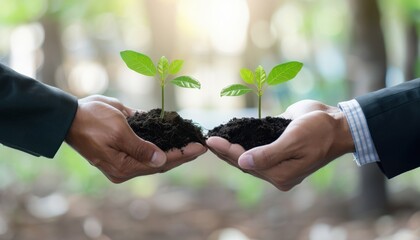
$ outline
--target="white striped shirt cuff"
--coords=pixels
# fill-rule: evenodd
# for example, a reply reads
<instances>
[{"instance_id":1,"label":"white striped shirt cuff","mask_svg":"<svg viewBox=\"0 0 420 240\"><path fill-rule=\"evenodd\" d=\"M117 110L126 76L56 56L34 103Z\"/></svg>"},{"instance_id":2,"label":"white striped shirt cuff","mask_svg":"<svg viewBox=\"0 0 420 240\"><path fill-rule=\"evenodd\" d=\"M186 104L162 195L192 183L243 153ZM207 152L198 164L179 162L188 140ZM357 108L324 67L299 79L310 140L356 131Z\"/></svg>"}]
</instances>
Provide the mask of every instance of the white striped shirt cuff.
<instances>
[{"instance_id":1,"label":"white striped shirt cuff","mask_svg":"<svg viewBox=\"0 0 420 240\"><path fill-rule=\"evenodd\" d=\"M340 102L338 105L343 112L349 124L352 136L355 146L354 159L359 167L366 164L380 161L369 130L365 116L358 102L354 99L349 101L344 102Z\"/></svg>"}]
</instances>

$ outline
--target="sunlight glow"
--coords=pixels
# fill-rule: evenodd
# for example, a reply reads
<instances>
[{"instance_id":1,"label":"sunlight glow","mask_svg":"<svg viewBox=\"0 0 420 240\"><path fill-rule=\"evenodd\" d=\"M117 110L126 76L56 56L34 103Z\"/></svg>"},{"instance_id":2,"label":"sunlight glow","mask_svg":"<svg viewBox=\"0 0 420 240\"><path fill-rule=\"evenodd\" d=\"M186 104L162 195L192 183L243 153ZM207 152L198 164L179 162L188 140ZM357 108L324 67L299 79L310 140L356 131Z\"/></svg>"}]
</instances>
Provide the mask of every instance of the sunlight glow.
<instances>
[{"instance_id":1,"label":"sunlight glow","mask_svg":"<svg viewBox=\"0 0 420 240\"><path fill-rule=\"evenodd\" d=\"M216 51L222 54L235 55L242 53L245 50L247 37L247 33L249 21L249 11L247 3L245 0L231 0L227 1L221 0L206 1L202 0L181 0L178 6L178 12L182 25L188 34L197 39L208 39L211 47Z\"/></svg>"},{"instance_id":2,"label":"sunlight glow","mask_svg":"<svg viewBox=\"0 0 420 240\"><path fill-rule=\"evenodd\" d=\"M36 73L37 61L38 53L41 46L44 40L44 31L42 26L38 22L33 24L23 25L16 28L12 33L10 37L10 64L12 68L21 73L30 77L35 78Z\"/></svg>"},{"instance_id":3,"label":"sunlight glow","mask_svg":"<svg viewBox=\"0 0 420 240\"><path fill-rule=\"evenodd\" d=\"M260 20L252 24L251 25L250 33L252 42L258 47L263 49L267 49L271 47L275 44L277 35L276 29L272 26L269 22Z\"/></svg>"},{"instance_id":4,"label":"sunlight glow","mask_svg":"<svg viewBox=\"0 0 420 240\"><path fill-rule=\"evenodd\" d=\"M278 38L281 44L279 45L280 49L281 55L288 59L295 59L300 60L306 58L310 54L309 50L310 48L304 35L302 35L301 31L303 24L303 14L301 9L297 5L292 3L288 3L275 12L272 18L272 26L278 34Z\"/></svg>"},{"instance_id":5,"label":"sunlight glow","mask_svg":"<svg viewBox=\"0 0 420 240\"><path fill-rule=\"evenodd\" d=\"M186 108L198 108L202 107L222 109L236 109L245 107L244 97L233 98L235 97L228 97L220 98L220 86L238 83L239 79L238 69L240 69L240 62L230 61L232 65L224 64L221 59L217 63L203 67L198 67L191 75L200 80L202 85L202 89L206 89L206 91L193 91L190 89L176 88L175 91L177 94L177 104ZM182 96L189 96L187 98Z\"/></svg>"},{"instance_id":6,"label":"sunlight glow","mask_svg":"<svg viewBox=\"0 0 420 240\"><path fill-rule=\"evenodd\" d=\"M140 95L146 95L151 92L153 91L155 85L157 80L155 78L141 75L133 71L128 71L125 66L121 66L123 67L119 68L117 80L117 84L120 89L124 92L131 94Z\"/></svg>"},{"instance_id":7,"label":"sunlight glow","mask_svg":"<svg viewBox=\"0 0 420 240\"><path fill-rule=\"evenodd\" d=\"M246 35L249 22L249 10L246 1L242 0L231 0L227 1L223 0L213 0L212 2L211 20L210 36L212 45L214 49L222 53L231 54L238 54L245 50L246 44Z\"/></svg>"},{"instance_id":8,"label":"sunlight glow","mask_svg":"<svg viewBox=\"0 0 420 240\"><path fill-rule=\"evenodd\" d=\"M102 93L107 89L108 85L108 76L104 67L98 63L91 61L87 61L85 62L81 61L71 70L68 81L69 81L69 86L72 91L76 94L81 96Z\"/></svg>"}]
</instances>

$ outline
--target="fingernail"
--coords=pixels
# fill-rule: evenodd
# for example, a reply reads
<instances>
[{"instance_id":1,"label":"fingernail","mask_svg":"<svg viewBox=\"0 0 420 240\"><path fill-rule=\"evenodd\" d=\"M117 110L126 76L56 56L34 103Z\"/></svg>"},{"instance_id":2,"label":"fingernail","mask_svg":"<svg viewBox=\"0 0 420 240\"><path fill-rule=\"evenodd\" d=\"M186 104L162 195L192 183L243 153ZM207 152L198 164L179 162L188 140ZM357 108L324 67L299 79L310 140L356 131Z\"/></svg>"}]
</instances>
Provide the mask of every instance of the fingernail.
<instances>
[{"instance_id":1,"label":"fingernail","mask_svg":"<svg viewBox=\"0 0 420 240\"><path fill-rule=\"evenodd\" d=\"M246 154L239 158L239 162L238 163L241 168L250 169L255 167L255 163L252 155L250 154Z\"/></svg>"},{"instance_id":2,"label":"fingernail","mask_svg":"<svg viewBox=\"0 0 420 240\"><path fill-rule=\"evenodd\" d=\"M158 152L154 152L154 153L151 160L151 165L157 167L159 167L163 165L166 161L166 155L164 153Z\"/></svg>"}]
</instances>

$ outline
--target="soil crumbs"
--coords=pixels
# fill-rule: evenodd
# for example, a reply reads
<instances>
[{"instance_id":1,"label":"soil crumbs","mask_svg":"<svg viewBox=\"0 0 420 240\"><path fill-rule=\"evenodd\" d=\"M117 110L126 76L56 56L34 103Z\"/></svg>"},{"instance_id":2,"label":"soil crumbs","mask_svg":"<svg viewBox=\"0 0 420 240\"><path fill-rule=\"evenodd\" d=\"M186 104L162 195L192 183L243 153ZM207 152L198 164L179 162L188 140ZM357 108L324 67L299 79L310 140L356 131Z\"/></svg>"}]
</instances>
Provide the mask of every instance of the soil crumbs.
<instances>
[{"instance_id":1,"label":"soil crumbs","mask_svg":"<svg viewBox=\"0 0 420 240\"><path fill-rule=\"evenodd\" d=\"M231 119L228 123L220 125L216 127L208 132L208 137L214 136L218 136L226 139L230 142L239 144L246 150L259 146L269 144L275 141L281 135L292 120L276 117L267 117L262 119L252 118L235 118Z\"/></svg>"},{"instance_id":2,"label":"soil crumbs","mask_svg":"<svg viewBox=\"0 0 420 240\"><path fill-rule=\"evenodd\" d=\"M183 119L177 112L166 112L163 119L160 118L161 109L153 109L148 112L143 112L141 113L137 112L132 116L128 117L127 120L130 126L137 135L143 139L152 142L164 151L168 151L174 148L180 149L192 142L197 142L205 145L205 138L203 135L201 127L197 126L190 120Z\"/></svg>"}]
</instances>

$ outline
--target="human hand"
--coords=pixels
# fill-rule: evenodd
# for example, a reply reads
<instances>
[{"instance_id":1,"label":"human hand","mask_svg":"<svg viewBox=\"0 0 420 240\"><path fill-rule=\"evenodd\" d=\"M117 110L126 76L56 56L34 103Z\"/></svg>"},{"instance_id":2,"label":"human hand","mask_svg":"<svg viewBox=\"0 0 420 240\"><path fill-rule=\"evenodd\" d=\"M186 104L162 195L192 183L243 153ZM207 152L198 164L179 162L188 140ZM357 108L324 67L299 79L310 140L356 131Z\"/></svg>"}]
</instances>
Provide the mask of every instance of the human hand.
<instances>
[{"instance_id":1,"label":"human hand","mask_svg":"<svg viewBox=\"0 0 420 240\"><path fill-rule=\"evenodd\" d=\"M280 117L288 118L293 120L279 138L274 142L270 144L254 148L246 151L239 144L232 144L220 137L212 137L207 140L207 144L212 152L232 165L239 168L248 173L265 180L271 183L279 189L283 191L287 191L303 181L309 175L327 164L334 159L346 153L354 151L354 145L347 121L344 115L338 108L326 105L320 102L309 100L303 100L290 106Z\"/></svg>"},{"instance_id":2,"label":"human hand","mask_svg":"<svg viewBox=\"0 0 420 240\"><path fill-rule=\"evenodd\" d=\"M194 159L205 152L207 148L198 143L192 143L183 148L183 153L179 150L172 150L166 153L153 144L138 137L132 130L125 119L136 111L125 106L116 99L102 96L95 95L79 100L79 104L77 112L71 127L66 138L66 142L78 152L91 164L101 170L106 177L115 183L121 183L137 176L152 174L167 171L184 163Z\"/></svg>"}]
</instances>

